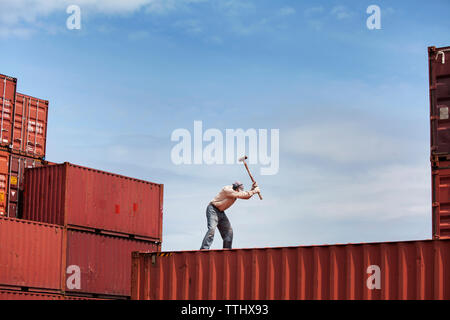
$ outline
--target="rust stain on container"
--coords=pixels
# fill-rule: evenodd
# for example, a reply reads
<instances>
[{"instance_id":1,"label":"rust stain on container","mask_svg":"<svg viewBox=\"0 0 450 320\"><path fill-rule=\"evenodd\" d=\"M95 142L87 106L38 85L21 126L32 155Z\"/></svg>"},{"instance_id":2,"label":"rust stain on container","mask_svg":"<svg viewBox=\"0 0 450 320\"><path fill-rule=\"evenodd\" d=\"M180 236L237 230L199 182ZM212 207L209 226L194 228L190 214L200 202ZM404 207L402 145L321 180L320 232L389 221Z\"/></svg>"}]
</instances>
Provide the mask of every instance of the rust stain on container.
<instances>
[{"instance_id":1,"label":"rust stain on container","mask_svg":"<svg viewBox=\"0 0 450 320\"><path fill-rule=\"evenodd\" d=\"M49 103L48 101L26 95L17 92L16 96L13 123L14 121L14 129L12 132L12 139L11 137L13 151L17 152L24 155L41 158L45 157L46 151L47 122L48 120L48 109Z\"/></svg>"},{"instance_id":2,"label":"rust stain on container","mask_svg":"<svg viewBox=\"0 0 450 320\"><path fill-rule=\"evenodd\" d=\"M311 246L275 248L191 251L164 253L133 253L132 286L132 299L141 300L181 299L208 300L212 299L233 300L249 299L254 300L279 299L300 300L307 299L311 300L358 299L370 300L389 299L450 299L450 240L425 240L418 241Z\"/></svg>"},{"instance_id":3,"label":"rust stain on container","mask_svg":"<svg viewBox=\"0 0 450 320\"><path fill-rule=\"evenodd\" d=\"M431 155L445 155L450 154L450 120L449 116L450 100L450 47L437 48L435 47L428 47L429 59L429 75L430 97L430 119L431 123L430 127L431 131Z\"/></svg>"},{"instance_id":4,"label":"rust stain on container","mask_svg":"<svg viewBox=\"0 0 450 320\"><path fill-rule=\"evenodd\" d=\"M16 219L0 217L0 242L1 246L0 255L0 285L43 289L50 290L61 290L62 247L62 228L58 226Z\"/></svg>"},{"instance_id":5,"label":"rust stain on container","mask_svg":"<svg viewBox=\"0 0 450 320\"><path fill-rule=\"evenodd\" d=\"M66 255L66 268L73 266L77 266L72 270L79 270L80 280L77 288L76 271L66 274L66 282L64 290L67 292L71 292L123 296L131 296L131 290L130 286L131 278L131 257L133 251L142 251L155 252L160 250L160 245L150 242L103 235L86 232L71 230L67 230Z\"/></svg>"},{"instance_id":6,"label":"rust stain on container","mask_svg":"<svg viewBox=\"0 0 450 320\"><path fill-rule=\"evenodd\" d=\"M129 235L134 235L152 240L161 241L162 237L162 185L122 176L102 171L65 163L26 170L25 175L26 187L24 191L24 218L31 220L39 221L61 225L68 227L78 227L104 230Z\"/></svg>"}]
</instances>

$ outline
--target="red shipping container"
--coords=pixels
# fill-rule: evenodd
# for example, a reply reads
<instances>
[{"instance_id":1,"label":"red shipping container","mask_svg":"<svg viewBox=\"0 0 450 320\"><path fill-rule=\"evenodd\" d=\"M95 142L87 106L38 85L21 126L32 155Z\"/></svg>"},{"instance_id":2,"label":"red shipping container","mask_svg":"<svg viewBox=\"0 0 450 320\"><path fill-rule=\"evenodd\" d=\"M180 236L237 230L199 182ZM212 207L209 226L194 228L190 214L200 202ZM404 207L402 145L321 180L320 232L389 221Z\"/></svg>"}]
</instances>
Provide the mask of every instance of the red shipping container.
<instances>
[{"instance_id":1,"label":"red shipping container","mask_svg":"<svg viewBox=\"0 0 450 320\"><path fill-rule=\"evenodd\" d=\"M14 128L11 139L13 151L27 156L41 158L45 157L46 151L47 122L48 118L48 101L33 97L19 93L17 93L16 96L13 123L14 121Z\"/></svg>"},{"instance_id":2,"label":"red shipping container","mask_svg":"<svg viewBox=\"0 0 450 320\"><path fill-rule=\"evenodd\" d=\"M25 168L30 168L39 167L47 164L47 162L43 160L13 154L8 151L0 150L0 216L12 217L13 218L18 218L22 207L22 197L24 172Z\"/></svg>"},{"instance_id":3,"label":"red shipping container","mask_svg":"<svg viewBox=\"0 0 450 320\"><path fill-rule=\"evenodd\" d=\"M430 127L431 131L431 155L445 155L450 154L450 119L449 115L450 101L450 47L439 48L433 47L428 47L429 57L429 75L430 97L430 117L431 123Z\"/></svg>"},{"instance_id":4,"label":"red shipping container","mask_svg":"<svg viewBox=\"0 0 450 320\"><path fill-rule=\"evenodd\" d=\"M71 228L78 228L96 230L103 230L125 235L132 235L154 241L161 241L162 235L162 219L163 185L148 182L71 164L66 163L25 170L24 208L23 217L26 219L61 225Z\"/></svg>"},{"instance_id":5,"label":"red shipping container","mask_svg":"<svg viewBox=\"0 0 450 320\"><path fill-rule=\"evenodd\" d=\"M425 299L450 299L450 240L427 240L417 241L334 245L249 249L211 250L159 253L133 253L132 286L132 299L137 300L185 299L194 300L240 300L244 299L259 300L285 299L290 300L352 300L359 299L368 300Z\"/></svg>"},{"instance_id":6,"label":"red shipping container","mask_svg":"<svg viewBox=\"0 0 450 320\"><path fill-rule=\"evenodd\" d=\"M9 218L0 217L0 285L11 287L25 287L31 290L40 291L47 290L60 292L62 284L62 270L63 252L62 243L63 229L59 226Z\"/></svg>"},{"instance_id":7,"label":"red shipping container","mask_svg":"<svg viewBox=\"0 0 450 320\"><path fill-rule=\"evenodd\" d=\"M17 79L0 74L0 105L1 109L0 120L0 145L7 146L9 147L11 143L12 128L14 107L16 93L16 89Z\"/></svg>"},{"instance_id":8,"label":"red shipping container","mask_svg":"<svg viewBox=\"0 0 450 320\"><path fill-rule=\"evenodd\" d=\"M144 251L155 252L160 250L160 245L151 242L134 240L121 237L111 236L73 230L67 230L66 255L67 259L66 268L67 272L66 277L66 285L63 291L72 292L105 295L112 295L126 297L130 297L131 293L131 259L133 251Z\"/></svg>"}]
</instances>

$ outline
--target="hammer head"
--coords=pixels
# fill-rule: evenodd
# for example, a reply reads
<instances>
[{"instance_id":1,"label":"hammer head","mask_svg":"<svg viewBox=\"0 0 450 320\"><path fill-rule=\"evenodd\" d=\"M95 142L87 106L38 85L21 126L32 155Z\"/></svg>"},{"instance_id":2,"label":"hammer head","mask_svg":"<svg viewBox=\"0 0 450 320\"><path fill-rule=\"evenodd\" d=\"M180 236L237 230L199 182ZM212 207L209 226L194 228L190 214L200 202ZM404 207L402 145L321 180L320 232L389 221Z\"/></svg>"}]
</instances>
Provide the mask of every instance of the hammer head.
<instances>
[{"instance_id":1,"label":"hammer head","mask_svg":"<svg viewBox=\"0 0 450 320\"><path fill-rule=\"evenodd\" d=\"M246 156L242 157L237 160L240 162L242 162L248 159L248 157Z\"/></svg>"}]
</instances>

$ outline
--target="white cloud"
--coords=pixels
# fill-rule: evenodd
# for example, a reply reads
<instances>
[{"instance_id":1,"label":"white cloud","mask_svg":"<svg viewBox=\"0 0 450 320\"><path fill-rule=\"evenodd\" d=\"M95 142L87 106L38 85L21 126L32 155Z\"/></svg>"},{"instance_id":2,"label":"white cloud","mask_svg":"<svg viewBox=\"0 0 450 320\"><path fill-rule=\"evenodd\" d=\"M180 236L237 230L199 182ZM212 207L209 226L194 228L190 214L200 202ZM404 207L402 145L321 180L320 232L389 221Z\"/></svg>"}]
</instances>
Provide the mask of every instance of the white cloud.
<instances>
[{"instance_id":1,"label":"white cloud","mask_svg":"<svg viewBox=\"0 0 450 320\"><path fill-rule=\"evenodd\" d=\"M341 163L353 163L363 161L375 162L390 158L394 155L398 155L405 146L409 146L409 143L392 136L381 134L372 129L357 123L346 121L333 122L328 121L321 123L316 123L295 128L286 133L288 138L284 141L283 149L298 155L318 157L323 159Z\"/></svg>"},{"instance_id":2,"label":"white cloud","mask_svg":"<svg viewBox=\"0 0 450 320\"><path fill-rule=\"evenodd\" d=\"M189 34L197 34L202 33L203 29L202 25L201 25L200 21L193 19L188 19L186 20L181 20L175 23L175 27L180 29Z\"/></svg>"},{"instance_id":3,"label":"white cloud","mask_svg":"<svg viewBox=\"0 0 450 320\"><path fill-rule=\"evenodd\" d=\"M22 0L6 1L0 1L0 25L4 28L7 26L16 33L23 33L23 28L22 24L29 24L38 29L38 21L54 14L66 14L66 8L70 5L76 5L80 6L82 15L86 13L93 14L100 14L115 15L130 14L143 9L148 13L157 14L162 14L197 3L205 2L208 0L111 0Z\"/></svg>"},{"instance_id":4,"label":"white cloud","mask_svg":"<svg viewBox=\"0 0 450 320\"><path fill-rule=\"evenodd\" d=\"M279 15L284 16L294 15L296 12L296 10L294 8L290 7L285 7L281 8L278 12Z\"/></svg>"},{"instance_id":5,"label":"white cloud","mask_svg":"<svg viewBox=\"0 0 450 320\"><path fill-rule=\"evenodd\" d=\"M6 38L11 37L18 38L22 38L26 39L30 37L34 34L36 30L35 29L27 28L19 27L21 28L16 28L4 27L0 26L0 38Z\"/></svg>"},{"instance_id":6,"label":"white cloud","mask_svg":"<svg viewBox=\"0 0 450 320\"><path fill-rule=\"evenodd\" d=\"M304 11L304 15L307 17L311 17L311 16L319 14L324 12L324 8L321 6L317 6L319 7L314 7L308 8Z\"/></svg>"},{"instance_id":7,"label":"white cloud","mask_svg":"<svg viewBox=\"0 0 450 320\"><path fill-rule=\"evenodd\" d=\"M149 32L145 31L146 30L143 30L139 31L133 32L128 35L128 39L133 41L137 41L145 39L149 37Z\"/></svg>"},{"instance_id":8,"label":"white cloud","mask_svg":"<svg viewBox=\"0 0 450 320\"><path fill-rule=\"evenodd\" d=\"M351 12L344 6L339 5L332 8L331 13L334 16L339 20L341 20L349 18L353 15L352 12Z\"/></svg>"}]
</instances>

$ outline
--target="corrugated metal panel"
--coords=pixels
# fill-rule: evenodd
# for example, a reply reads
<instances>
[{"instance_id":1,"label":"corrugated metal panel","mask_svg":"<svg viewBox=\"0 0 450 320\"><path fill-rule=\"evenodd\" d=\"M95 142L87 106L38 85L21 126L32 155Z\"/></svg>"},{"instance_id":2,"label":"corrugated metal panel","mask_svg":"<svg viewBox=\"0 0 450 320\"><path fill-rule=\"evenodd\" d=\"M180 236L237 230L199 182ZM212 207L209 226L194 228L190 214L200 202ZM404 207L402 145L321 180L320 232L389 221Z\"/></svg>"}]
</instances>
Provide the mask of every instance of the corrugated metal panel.
<instances>
[{"instance_id":1,"label":"corrugated metal panel","mask_svg":"<svg viewBox=\"0 0 450 320\"><path fill-rule=\"evenodd\" d=\"M26 168L32 168L44 166L47 162L42 160L15 154L9 154L9 174L7 198L8 217L21 218L23 203L24 173Z\"/></svg>"},{"instance_id":2,"label":"corrugated metal panel","mask_svg":"<svg viewBox=\"0 0 450 320\"><path fill-rule=\"evenodd\" d=\"M0 145L7 146L11 144L12 129L14 106L16 93L16 89L17 79L0 74L0 109L1 107L0 116Z\"/></svg>"},{"instance_id":3,"label":"corrugated metal panel","mask_svg":"<svg viewBox=\"0 0 450 320\"><path fill-rule=\"evenodd\" d=\"M133 251L159 251L160 247L154 243L142 241L133 240L120 237L108 236L72 230L67 230L67 261L66 268L73 266L78 266L67 270L75 270L79 268L81 277L79 283L81 287L74 287L77 283L74 277L76 271L71 271L67 276L65 291L78 292L107 295L127 296L131 296L131 256Z\"/></svg>"},{"instance_id":4,"label":"corrugated metal panel","mask_svg":"<svg viewBox=\"0 0 450 320\"><path fill-rule=\"evenodd\" d=\"M9 152L0 150L0 216L7 216L7 202L9 175L9 159L10 155Z\"/></svg>"},{"instance_id":5,"label":"corrugated metal panel","mask_svg":"<svg viewBox=\"0 0 450 320\"><path fill-rule=\"evenodd\" d=\"M256 300L275 299L312 299L317 300L352 299L376 300L381 299L450 299L450 241L442 240L420 241L294 247L253 249L211 250L151 254L147 253L133 253L132 286L132 299L139 300L182 299L206 300L211 299L230 300L252 299Z\"/></svg>"},{"instance_id":6,"label":"corrugated metal panel","mask_svg":"<svg viewBox=\"0 0 450 320\"><path fill-rule=\"evenodd\" d=\"M105 172L65 163L51 166L26 170L25 174L26 186L24 194L24 218L32 220L74 227L79 227L105 230L131 235L139 236L161 241L162 223L162 185L143 181Z\"/></svg>"},{"instance_id":7,"label":"corrugated metal panel","mask_svg":"<svg viewBox=\"0 0 450 320\"><path fill-rule=\"evenodd\" d=\"M0 285L34 288L53 290L60 290L62 281L62 228L58 226L8 218L0 218Z\"/></svg>"},{"instance_id":8,"label":"corrugated metal panel","mask_svg":"<svg viewBox=\"0 0 450 320\"><path fill-rule=\"evenodd\" d=\"M30 292L16 291L4 290L0 290L0 300L64 300L64 296L61 294L54 294L38 293Z\"/></svg>"},{"instance_id":9,"label":"corrugated metal panel","mask_svg":"<svg viewBox=\"0 0 450 320\"><path fill-rule=\"evenodd\" d=\"M0 216L10 217L15 218L19 218L19 211L21 211L23 183L24 172L25 168L32 168L44 165L44 161L38 159L12 154L12 152L0 150Z\"/></svg>"},{"instance_id":10,"label":"corrugated metal panel","mask_svg":"<svg viewBox=\"0 0 450 320\"><path fill-rule=\"evenodd\" d=\"M450 238L450 161L439 161L437 160L432 162L432 215L433 237L437 239L442 238Z\"/></svg>"},{"instance_id":11,"label":"corrugated metal panel","mask_svg":"<svg viewBox=\"0 0 450 320\"><path fill-rule=\"evenodd\" d=\"M441 48L429 47L429 72L430 94L431 146L431 155L445 155L450 154L450 115L449 111L450 105L450 47Z\"/></svg>"},{"instance_id":12,"label":"corrugated metal panel","mask_svg":"<svg viewBox=\"0 0 450 320\"><path fill-rule=\"evenodd\" d=\"M49 103L48 101L33 97L19 93L16 93L16 99L14 117L14 129L12 133L12 148L14 151L27 156L36 157L40 158L45 157L46 151L47 122L48 116L48 109Z\"/></svg>"}]
</instances>

